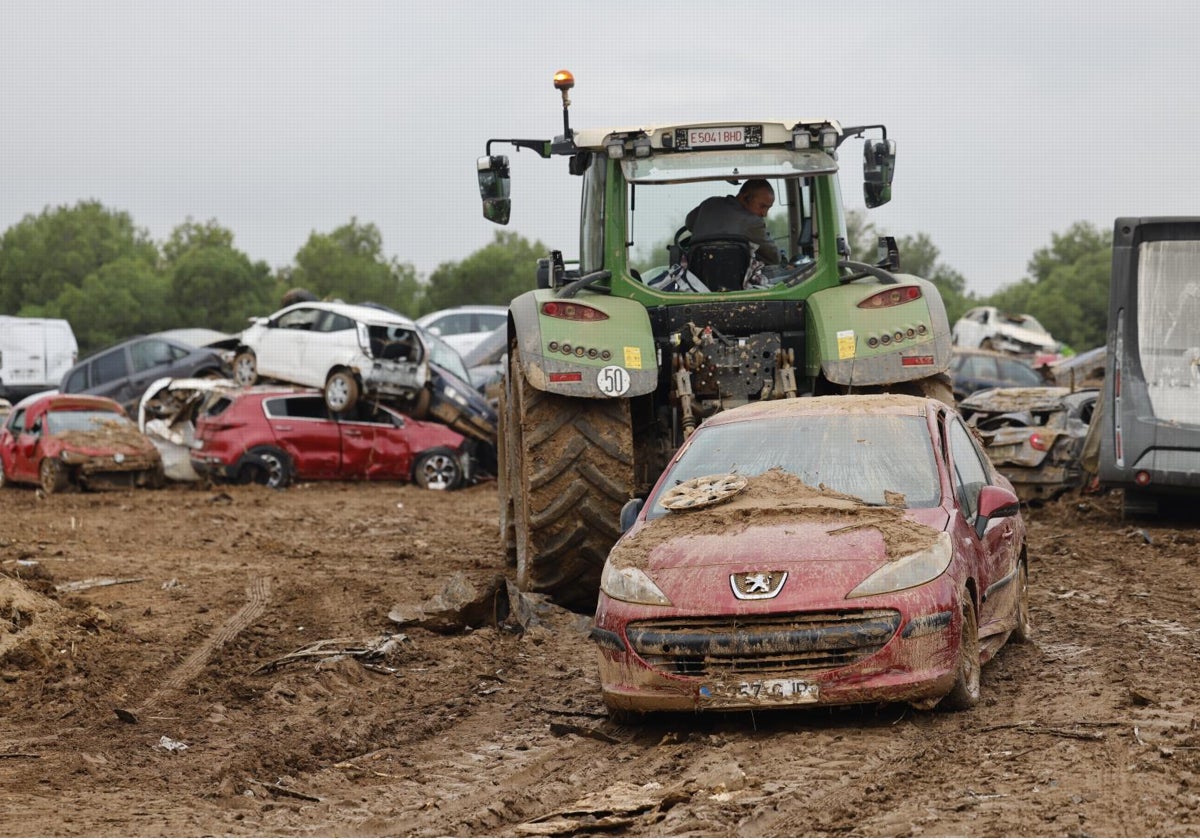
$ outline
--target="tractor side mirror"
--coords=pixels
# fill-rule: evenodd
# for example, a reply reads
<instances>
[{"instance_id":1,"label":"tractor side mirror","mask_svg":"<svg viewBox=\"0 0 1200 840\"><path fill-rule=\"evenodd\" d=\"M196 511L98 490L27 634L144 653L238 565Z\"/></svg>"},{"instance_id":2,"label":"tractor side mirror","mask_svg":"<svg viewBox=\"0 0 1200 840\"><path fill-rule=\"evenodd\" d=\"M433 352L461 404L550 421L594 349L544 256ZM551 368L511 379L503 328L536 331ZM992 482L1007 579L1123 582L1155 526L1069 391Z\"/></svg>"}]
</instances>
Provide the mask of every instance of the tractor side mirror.
<instances>
[{"instance_id":1,"label":"tractor side mirror","mask_svg":"<svg viewBox=\"0 0 1200 840\"><path fill-rule=\"evenodd\" d=\"M477 162L477 174L484 217L495 223L505 225L509 222L511 206L509 161L506 155L480 157Z\"/></svg>"},{"instance_id":2,"label":"tractor side mirror","mask_svg":"<svg viewBox=\"0 0 1200 840\"><path fill-rule=\"evenodd\" d=\"M891 198L891 187L894 171L896 153L895 142L891 140L866 140L864 144L863 186L865 203L868 208L878 207L889 202Z\"/></svg>"}]
</instances>

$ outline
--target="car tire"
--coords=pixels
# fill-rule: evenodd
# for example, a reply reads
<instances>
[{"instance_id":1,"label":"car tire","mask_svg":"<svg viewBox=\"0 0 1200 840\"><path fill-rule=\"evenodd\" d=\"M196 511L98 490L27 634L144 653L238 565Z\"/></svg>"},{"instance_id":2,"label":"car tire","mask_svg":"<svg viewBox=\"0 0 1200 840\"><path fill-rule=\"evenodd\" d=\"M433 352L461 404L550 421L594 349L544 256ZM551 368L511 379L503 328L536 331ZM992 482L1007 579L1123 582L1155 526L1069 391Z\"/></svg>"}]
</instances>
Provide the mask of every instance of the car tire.
<instances>
[{"instance_id":1,"label":"car tire","mask_svg":"<svg viewBox=\"0 0 1200 840\"><path fill-rule=\"evenodd\" d=\"M1012 639L1019 643L1031 641L1033 637L1033 628L1030 620L1028 586L1028 572L1026 564L1022 559L1018 572L1017 581L1018 590L1017 594L1016 625L1012 633Z\"/></svg>"},{"instance_id":2,"label":"car tire","mask_svg":"<svg viewBox=\"0 0 1200 840\"><path fill-rule=\"evenodd\" d=\"M413 469L413 481L423 489L448 491L456 489L463 484L463 469L458 457L451 449L438 448L422 453L418 458Z\"/></svg>"},{"instance_id":3,"label":"car tire","mask_svg":"<svg viewBox=\"0 0 1200 840\"><path fill-rule=\"evenodd\" d=\"M245 387L254 385L258 380L256 357L252 351L246 350L236 354L232 364L232 375L235 382L239 385Z\"/></svg>"},{"instance_id":4,"label":"car tire","mask_svg":"<svg viewBox=\"0 0 1200 840\"><path fill-rule=\"evenodd\" d=\"M272 489L283 489L289 485L293 475L293 471L290 460L286 453L276 447L262 446L250 450L239 471L239 479L243 484L256 483Z\"/></svg>"},{"instance_id":5,"label":"car tire","mask_svg":"<svg viewBox=\"0 0 1200 840\"><path fill-rule=\"evenodd\" d=\"M69 484L69 475L61 462L51 458L43 458L39 465L39 483L43 492L48 495L65 490Z\"/></svg>"},{"instance_id":6,"label":"car tire","mask_svg":"<svg viewBox=\"0 0 1200 840\"><path fill-rule=\"evenodd\" d=\"M960 711L972 708L978 703L980 696L981 666L977 619L970 592L964 589L960 597L962 616L960 624L960 637L956 659L955 682L949 693L938 704L938 709L948 711Z\"/></svg>"},{"instance_id":7,"label":"car tire","mask_svg":"<svg viewBox=\"0 0 1200 840\"><path fill-rule=\"evenodd\" d=\"M336 413L342 413L350 410L357 404L360 393L358 381L352 371L345 369L337 369L330 373L325 383L324 392L325 403L330 410Z\"/></svg>"},{"instance_id":8,"label":"car tire","mask_svg":"<svg viewBox=\"0 0 1200 840\"><path fill-rule=\"evenodd\" d=\"M0 490L7 486L10 482L7 478L2 459L0 459Z\"/></svg>"}]
</instances>

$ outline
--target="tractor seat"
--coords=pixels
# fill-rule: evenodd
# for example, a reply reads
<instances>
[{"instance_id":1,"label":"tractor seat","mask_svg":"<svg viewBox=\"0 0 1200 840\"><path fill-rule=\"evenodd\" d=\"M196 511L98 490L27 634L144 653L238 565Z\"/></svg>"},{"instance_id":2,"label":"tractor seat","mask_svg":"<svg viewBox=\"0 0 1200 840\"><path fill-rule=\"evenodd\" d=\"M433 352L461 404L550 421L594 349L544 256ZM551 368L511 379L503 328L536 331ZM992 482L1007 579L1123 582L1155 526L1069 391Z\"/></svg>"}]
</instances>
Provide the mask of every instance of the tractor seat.
<instances>
[{"instance_id":1,"label":"tractor seat","mask_svg":"<svg viewBox=\"0 0 1200 840\"><path fill-rule=\"evenodd\" d=\"M752 249L749 239L729 238L695 240L688 246L687 257L688 269L702 280L711 291L730 291L743 289L745 277L751 261Z\"/></svg>"}]
</instances>

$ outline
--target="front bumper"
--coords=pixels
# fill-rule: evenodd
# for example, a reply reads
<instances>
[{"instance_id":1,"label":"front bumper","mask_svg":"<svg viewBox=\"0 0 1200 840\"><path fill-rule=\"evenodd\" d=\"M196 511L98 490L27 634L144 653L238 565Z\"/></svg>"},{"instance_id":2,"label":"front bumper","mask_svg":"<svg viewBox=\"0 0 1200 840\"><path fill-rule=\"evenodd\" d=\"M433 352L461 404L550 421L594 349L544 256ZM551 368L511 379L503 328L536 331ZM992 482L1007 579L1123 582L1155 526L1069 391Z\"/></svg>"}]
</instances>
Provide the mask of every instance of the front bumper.
<instances>
[{"instance_id":1,"label":"front bumper","mask_svg":"<svg viewBox=\"0 0 1200 840\"><path fill-rule=\"evenodd\" d=\"M603 596L592 638L597 642L603 697L608 707L642 712L669 711L743 710L810 705L847 705L875 702L933 702L945 695L954 684L961 619L955 586L935 582L905 593L892 604L873 598L871 607L845 604L843 609L768 616L675 617L668 622L611 620L605 617L613 603Z\"/></svg>"}]
</instances>

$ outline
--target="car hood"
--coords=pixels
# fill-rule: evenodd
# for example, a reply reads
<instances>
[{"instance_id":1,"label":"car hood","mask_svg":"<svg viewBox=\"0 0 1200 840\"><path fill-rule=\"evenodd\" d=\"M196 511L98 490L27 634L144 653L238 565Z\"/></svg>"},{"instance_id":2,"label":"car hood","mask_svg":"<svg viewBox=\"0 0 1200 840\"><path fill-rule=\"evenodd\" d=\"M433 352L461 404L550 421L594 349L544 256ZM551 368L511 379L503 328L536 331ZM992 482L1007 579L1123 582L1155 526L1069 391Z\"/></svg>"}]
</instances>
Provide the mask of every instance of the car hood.
<instances>
[{"instance_id":1,"label":"car hood","mask_svg":"<svg viewBox=\"0 0 1200 840\"><path fill-rule=\"evenodd\" d=\"M1007 337L1026 344L1052 349L1058 347L1058 342L1049 334L1033 330L1012 324L1001 323L996 325L995 330L996 334Z\"/></svg>"},{"instance_id":2,"label":"car hood","mask_svg":"<svg viewBox=\"0 0 1200 840\"><path fill-rule=\"evenodd\" d=\"M119 453L126 456L143 455L156 451L152 443L133 426L114 425L83 431L70 431L48 435L43 441L43 450L45 454L52 457L64 451L69 451L91 457L104 456Z\"/></svg>"},{"instance_id":3,"label":"car hood","mask_svg":"<svg viewBox=\"0 0 1200 840\"><path fill-rule=\"evenodd\" d=\"M829 592L845 594L878 567L933 545L949 520L943 508L915 509L872 505L844 495L807 487L795 479L799 491L782 496L751 481L739 496L711 507L675 512L639 524L617 543L607 561L615 566L634 566L648 573L677 608L702 608L708 587L695 585L699 579L713 577L727 590L729 575L768 572L788 572L791 591Z\"/></svg>"}]
</instances>

